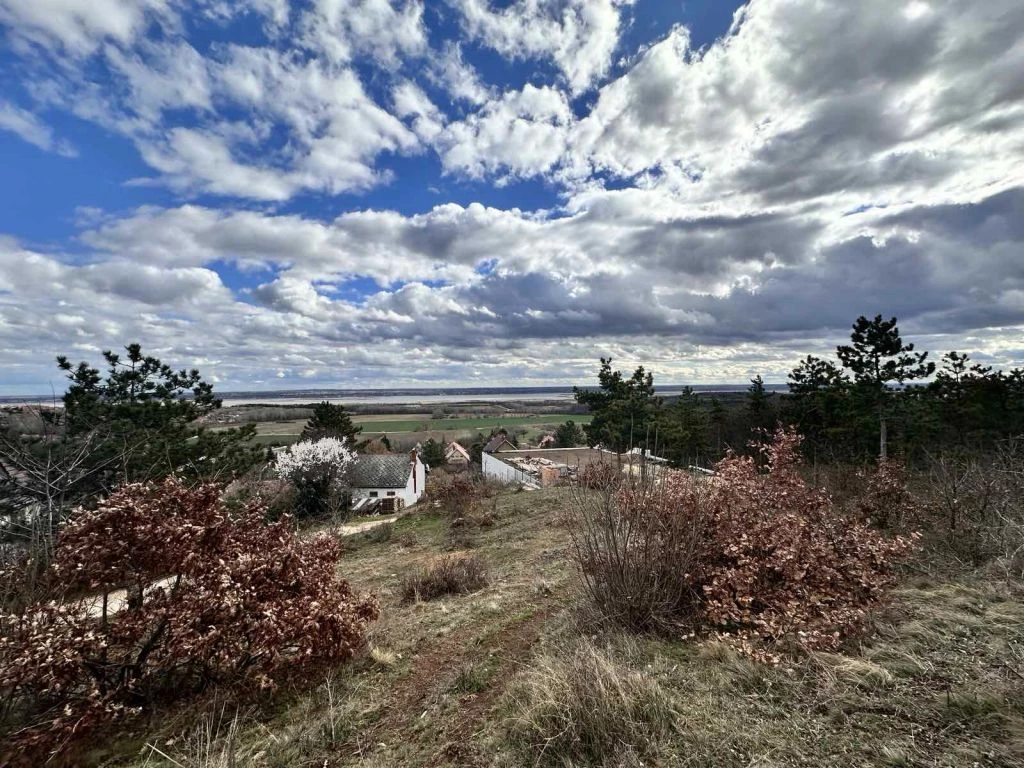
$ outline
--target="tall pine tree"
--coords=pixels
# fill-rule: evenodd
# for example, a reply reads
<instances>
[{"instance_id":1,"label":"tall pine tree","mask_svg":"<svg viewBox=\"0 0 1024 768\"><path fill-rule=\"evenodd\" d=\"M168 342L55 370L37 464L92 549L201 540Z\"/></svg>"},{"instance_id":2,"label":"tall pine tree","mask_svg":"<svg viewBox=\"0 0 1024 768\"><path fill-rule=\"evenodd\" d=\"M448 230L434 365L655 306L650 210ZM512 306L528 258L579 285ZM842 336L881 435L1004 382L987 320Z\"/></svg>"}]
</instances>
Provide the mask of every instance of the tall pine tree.
<instances>
[{"instance_id":1,"label":"tall pine tree","mask_svg":"<svg viewBox=\"0 0 1024 768\"><path fill-rule=\"evenodd\" d=\"M861 315L853 325L851 344L838 346L837 355L844 366L852 373L857 393L867 405L877 412L879 427L879 457L884 460L888 454L888 436L887 431L888 403L892 385L930 376L935 370L935 364L927 361L928 352L915 352L914 344L904 344L899 332L896 317L886 320L878 314L873 320Z\"/></svg>"}]
</instances>

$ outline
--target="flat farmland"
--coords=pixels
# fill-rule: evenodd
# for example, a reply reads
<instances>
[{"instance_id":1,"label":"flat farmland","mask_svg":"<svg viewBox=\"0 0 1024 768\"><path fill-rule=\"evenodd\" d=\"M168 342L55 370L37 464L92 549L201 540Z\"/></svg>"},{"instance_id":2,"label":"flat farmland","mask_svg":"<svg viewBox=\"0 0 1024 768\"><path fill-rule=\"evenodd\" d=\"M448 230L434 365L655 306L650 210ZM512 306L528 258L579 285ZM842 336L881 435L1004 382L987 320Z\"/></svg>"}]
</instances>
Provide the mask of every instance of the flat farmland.
<instances>
[{"instance_id":1,"label":"flat farmland","mask_svg":"<svg viewBox=\"0 0 1024 768\"><path fill-rule=\"evenodd\" d=\"M495 428L504 427L536 428L546 426L555 426L571 419L578 424L588 424L592 417L588 414L547 413L533 415L441 418L419 417L402 414L373 414L353 417L353 422L362 427L364 436L370 436L421 433L424 439L431 437L438 439L442 435L455 439L477 431L488 431ZM257 439L260 443L295 442L306 423L305 419L256 423Z\"/></svg>"}]
</instances>

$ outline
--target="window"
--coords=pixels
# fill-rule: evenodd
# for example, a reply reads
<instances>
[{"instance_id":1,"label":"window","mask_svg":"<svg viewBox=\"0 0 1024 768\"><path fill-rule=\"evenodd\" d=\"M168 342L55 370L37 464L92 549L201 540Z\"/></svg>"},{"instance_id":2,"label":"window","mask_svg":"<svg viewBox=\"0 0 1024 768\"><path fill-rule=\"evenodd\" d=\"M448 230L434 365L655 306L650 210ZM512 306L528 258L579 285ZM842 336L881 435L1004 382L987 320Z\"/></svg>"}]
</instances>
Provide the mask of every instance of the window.
<instances>
[{"instance_id":1,"label":"window","mask_svg":"<svg viewBox=\"0 0 1024 768\"><path fill-rule=\"evenodd\" d=\"M387 496L392 497L396 495L394 491L388 491L387 494Z\"/></svg>"},{"instance_id":2,"label":"window","mask_svg":"<svg viewBox=\"0 0 1024 768\"><path fill-rule=\"evenodd\" d=\"M369 497L374 498L378 497L378 492L376 491L370 491L369 493Z\"/></svg>"}]
</instances>

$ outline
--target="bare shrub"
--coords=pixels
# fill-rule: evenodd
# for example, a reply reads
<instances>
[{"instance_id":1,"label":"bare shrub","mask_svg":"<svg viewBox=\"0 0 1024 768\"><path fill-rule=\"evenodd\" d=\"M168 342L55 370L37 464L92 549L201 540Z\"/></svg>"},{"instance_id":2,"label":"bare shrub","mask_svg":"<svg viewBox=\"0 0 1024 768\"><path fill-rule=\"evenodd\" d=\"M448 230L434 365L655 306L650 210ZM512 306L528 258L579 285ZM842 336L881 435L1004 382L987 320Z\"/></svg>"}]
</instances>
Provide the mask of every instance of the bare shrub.
<instances>
[{"instance_id":1,"label":"bare shrub","mask_svg":"<svg viewBox=\"0 0 1024 768\"><path fill-rule=\"evenodd\" d=\"M622 478L621 468L610 461L598 461L587 464L580 468L578 475L578 482L581 487L587 489L605 489L617 487Z\"/></svg>"},{"instance_id":2,"label":"bare shrub","mask_svg":"<svg viewBox=\"0 0 1024 768\"><path fill-rule=\"evenodd\" d=\"M438 503L447 514L457 516L473 511L480 502L491 495L491 491L485 484L476 482L474 478L466 472L452 473L440 469L430 473L428 478L426 491L429 499Z\"/></svg>"},{"instance_id":3,"label":"bare shrub","mask_svg":"<svg viewBox=\"0 0 1024 768\"><path fill-rule=\"evenodd\" d=\"M604 616L635 630L674 630L698 608L700 595L690 576L695 575L701 539L704 534L706 511L702 498L707 490L694 483L677 483L674 475L665 479L634 480L621 489L607 484L596 490L577 489L572 496L573 513L568 520L573 549L588 594Z\"/></svg>"},{"instance_id":4,"label":"bare shrub","mask_svg":"<svg viewBox=\"0 0 1024 768\"><path fill-rule=\"evenodd\" d=\"M479 590L488 584L486 568L482 560L476 555L450 555L439 558L431 564L408 576L403 580L402 589L403 600L409 602L417 600L428 601L449 594L464 594Z\"/></svg>"},{"instance_id":5,"label":"bare shrub","mask_svg":"<svg viewBox=\"0 0 1024 768\"><path fill-rule=\"evenodd\" d=\"M938 455L930 458L925 486L921 490L923 502L917 511L917 523L928 532L933 544L938 544L975 567L993 559L1008 577L1024 578L1024 447L1017 440L1001 444L995 452L981 456Z\"/></svg>"},{"instance_id":6,"label":"bare shrub","mask_svg":"<svg viewBox=\"0 0 1024 768\"><path fill-rule=\"evenodd\" d=\"M551 766L583 765L616 766L641 763L641 759L657 757L662 744L677 728L677 714L667 693L650 677L630 669L608 652L587 641L580 642L559 655L544 655L531 661L529 669L511 687L507 702L504 736L506 744L528 764Z\"/></svg>"},{"instance_id":7,"label":"bare shrub","mask_svg":"<svg viewBox=\"0 0 1024 768\"><path fill-rule=\"evenodd\" d=\"M617 491L597 496L578 495L571 521L576 557L591 595L603 612L637 628L669 626L690 620L695 628L707 628L729 635L736 646L765 659L773 657L759 649L766 643L788 640L809 648L831 649L865 625L868 609L882 599L893 578L894 563L914 547L913 537L888 539L858 518L837 514L826 491L808 486L800 473L799 435L780 429L771 443L757 446L766 471L760 472L756 458L730 454L717 465L717 477L703 480L684 472L668 472L656 482L629 481Z\"/></svg>"},{"instance_id":8,"label":"bare shrub","mask_svg":"<svg viewBox=\"0 0 1024 768\"><path fill-rule=\"evenodd\" d=\"M159 702L217 685L265 689L322 665L346 661L364 644L365 625L379 614L375 599L358 596L334 573L339 547L327 538L298 539L288 518L268 525L263 508L256 502L233 514L213 484L190 489L172 479L156 484L124 486L93 510L77 510L60 535L50 576L69 590L67 599L32 605L17 615L3 617L0 638L0 684L5 728L12 748L55 753L98 726L139 712Z\"/></svg>"}]
</instances>

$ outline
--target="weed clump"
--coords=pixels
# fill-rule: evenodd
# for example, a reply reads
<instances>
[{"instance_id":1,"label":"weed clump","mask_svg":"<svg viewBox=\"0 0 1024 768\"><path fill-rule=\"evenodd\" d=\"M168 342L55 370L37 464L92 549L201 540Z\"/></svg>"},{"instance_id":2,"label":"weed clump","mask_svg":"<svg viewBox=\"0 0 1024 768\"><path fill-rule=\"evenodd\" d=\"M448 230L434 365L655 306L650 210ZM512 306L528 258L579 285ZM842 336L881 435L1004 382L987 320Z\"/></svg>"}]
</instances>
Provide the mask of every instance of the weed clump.
<instances>
[{"instance_id":1,"label":"weed clump","mask_svg":"<svg viewBox=\"0 0 1024 768\"><path fill-rule=\"evenodd\" d=\"M476 591L487 585L488 581L486 568L481 558L475 555L447 555L405 578L402 585L402 594L404 602L421 601L429 601L448 594L464 594Z\"/></svg>"}]
</instances>

